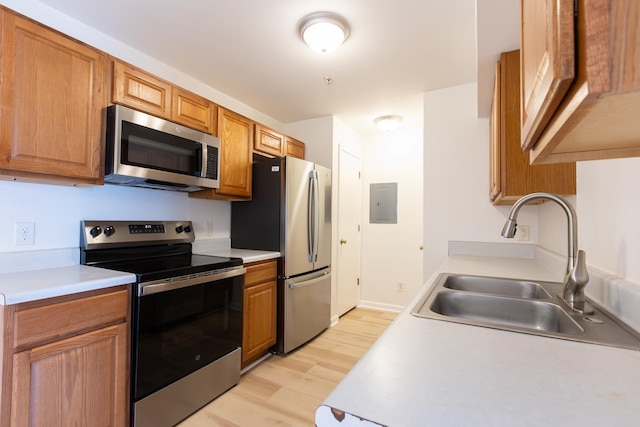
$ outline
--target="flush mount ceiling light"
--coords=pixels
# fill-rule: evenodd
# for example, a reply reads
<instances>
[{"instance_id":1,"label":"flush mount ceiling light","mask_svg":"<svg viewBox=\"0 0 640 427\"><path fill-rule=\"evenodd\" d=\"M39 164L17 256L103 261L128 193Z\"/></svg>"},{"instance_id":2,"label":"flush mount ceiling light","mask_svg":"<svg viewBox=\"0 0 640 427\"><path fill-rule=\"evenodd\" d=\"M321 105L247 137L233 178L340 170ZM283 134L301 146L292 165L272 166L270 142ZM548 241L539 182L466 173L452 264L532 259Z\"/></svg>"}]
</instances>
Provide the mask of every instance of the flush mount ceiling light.
<instances>
[{"instance_id":1,"label":"flush mount ceiling light","mask_svg":"<svg viewBox=\"0 0 640 427\"><path fill-rule=\"evenodd\" d=\"M338 15L330 12L318 12L307 16L301 22L299 26L299 32L304 41L313 49L321 53L328 53L333 51L339 47L349 36L349 27L346 21Z\"/></svg>"},{"instance_id":2,"label":"flush mount ceiling light","mask_svg":"<svg viewBox=\"0 0 640 427\"><path fill-rule=\"evenodd\" d=\"M380 129L388 132L396 129L402 121L404 119L398 115L384 115L386 116L381 116L374 119L374 122L378 127Z\"/></svg>"}]
</instances>

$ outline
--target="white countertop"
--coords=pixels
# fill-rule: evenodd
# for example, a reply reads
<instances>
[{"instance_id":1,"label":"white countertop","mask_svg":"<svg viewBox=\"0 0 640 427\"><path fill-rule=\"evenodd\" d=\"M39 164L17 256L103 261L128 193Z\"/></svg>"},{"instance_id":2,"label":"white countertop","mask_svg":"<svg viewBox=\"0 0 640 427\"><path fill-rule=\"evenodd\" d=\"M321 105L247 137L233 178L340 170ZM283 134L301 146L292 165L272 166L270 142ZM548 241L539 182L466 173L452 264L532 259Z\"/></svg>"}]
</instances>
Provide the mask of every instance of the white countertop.
<instances>
[{"instance_id":1,"label":"white countertop","mask_svg":"<svg viewBox=\"0 0 640 427\"><path fill-rule=\"evenodd\" d=\"M558 275L546 269L532 259L498 258L457 255L451 257L427 282L423 289L327 398L315 413L317 427L373 426L378 425L399 427L422 426L542 426L561 425L567 427L611 425L619 426L640 426L640 352L636 351L570 341L415 317L408 313L415 303L431 287L439 273L448 272L550 281L560 281Z\"/></svg>"},{"instance_id":2,"label":"white countertop","mask_svg":"<svg viewBox=\"0 0 640 427\"><path fill-rule=\"evenodd\" d=\"M280 252L262 251L245 249L227 248L225 249L209 249L211 250L202 249L195 252L201 255L206 255L228 257L242 258L244 264L278 258L281 256Z\"/></svg>"},{"instance_id":3,"label":"white countertop","mask_svg":"<svg viewBox=\"0 0 640 427\"><path fill-rule=\"evenodd\" d=\"M23 252L0 254L0 305L8 305L76 293L136 282L135 274L126 273L77 264L79 257L79 248L44 251ZM263 251L229 248L230 239L218 239L216 240L206 240L194 246L194 253L217 256L242 258L244 263L266 260L280 257L280 252Z\"/></svg>"},{"instance_id":4,"label":"white countertop","mask_svg":"<svg viewBox=\"0 0 640 427\"><path fill-rule=\"evenodd\" d=\"M193 253L205 255L242 258L244 264L277 258L281 256L280 252L246 249L231 248L231 238L218 238L216 239L208 239L196 240L193 244Z\"/></svg>"},{"instance_id":5,"label":"white countertop","mask_svg":"<svg viewBox=\"0 0 640 427\"><path fill-rule=\"evenodd\" d=\"M8 305L99 289L136 282L135 274L125 273L82 265L73 265L60 267L5 273L0 274L0 304Z\"/></svg>"}]
</instances>

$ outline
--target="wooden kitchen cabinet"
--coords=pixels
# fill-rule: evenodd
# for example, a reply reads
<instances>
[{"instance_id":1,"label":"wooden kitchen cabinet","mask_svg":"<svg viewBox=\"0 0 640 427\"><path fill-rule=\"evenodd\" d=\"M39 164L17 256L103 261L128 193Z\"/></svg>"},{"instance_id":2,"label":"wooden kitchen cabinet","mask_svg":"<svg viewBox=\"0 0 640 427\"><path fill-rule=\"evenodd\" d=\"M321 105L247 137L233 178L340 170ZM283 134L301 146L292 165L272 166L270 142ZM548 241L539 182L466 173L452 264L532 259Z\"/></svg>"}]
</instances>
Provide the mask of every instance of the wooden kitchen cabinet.
<instances>
[{"instance_id":1,"label":"wooden kitchen cabinet","mask_svg":"<svg viewBox=\"0 0 640 427\"><path fill-rule=\"evenodd\" d=\"M113 86L112 101L116 103L196 129L206 133L217 135L216 122L216 105L204 98L183 89L132 66L117 60L113 60Z\"/></svg>"},{"instance_id":2,"label":"wooden kitchen cabinet","mask_svg":"<svg viewBox=\"0 0 640 427\"><path fill-rule=\"evenodd\" d=\"M257 152L261 154L265 154L278 157L281 157L285 155L285 136L257 123L256 122L255 127L254 152Z\"/></svg>"},{"instance_id":3,"label":"wooden kitchen cabinet","mask_svg":"<svg viewBox=\"0 0 640 427\"><path fill-rule=\"evenodd\" d=\"M285 151L285 155L302 159L306 158L305 157L305 145L304 143L293 138L287 136L285 139L286 150Z\"/></svg>"},{"instance_id":4,"label":"wooden kitchen cabinet","mask_svg":"<svg viewBox=\"0 0 640 427\"><path fill-rule=\"evenodd\" d=\"M252 152L254 141L254 122L247 118L225 108L218 106L218 130L220 142L220 185L218 189L209 189L189 193L189 197L231 200L247 200L251 198L252 182Z\"/></svg>"},{"instance_id":5,"label":"wooden kitchen cabinet","mask_svg":"<svg viewBox=\"0 0 640 427\"><path fill-rule=\"evenodd\" d=\"M522 115L522 142L525 149L530 148L530 161L536 164L640 156L640 121L636 117L640 108L640 57L637 53L640 42L640 33L636 30L640 17L640 9L636 0L578 0L574 10L574 0L521 0L522 22L521 45Z\"/></svg>"},{"instance_id":6,"label":"wooden kitchen cabinet","mask_svg":"<svg viewBox=\"0 0 640 427\"><path fill-rule=\"evenodd\" d=\"M493 204L512 204L521 197L529 193L542 191L566 195L576 194L576 172L575 163L540 165L529 165L528 153L522 152L520 144L520 86L519 81L520 63L520 51L503 52L496 66L495 82L490 124L490 199Z\"/></svg>"},{"instance_id":7,"label":"wooden kitchen cabinet","mask_svg":"<svg viewBox=\"0 0 640 427\"><path fill-rule=\"evenodd\" d=\"M6 178L81 185L103 183L104 108L108 105L108 56L100 51L40 24L0 7L0 174Z\"/></svg>"},{"instance_id":8,"label":"wooden kitchen cabinet","mask_svg":"<svg viewBox=\"0 0 640 427\"><path fill-rule=\"evenodd\" d=\"M269 348L276 344L277 296L277 260L269 260L267 261L251 263L246 265L245 281L243 295L243 328L242 351L242 366L243 368L268 352Z\"/></svg>"},{"instance_id":9,"label":"wooden kitchen cabinet","mask_svg":"<svg viewBox=\"0 0 640 427\"><path fill-rule=\"evenodd\" d=\"M45 425L52 426L75 425L94 425L125 426L129 425L129 328L128 324L129 290L122 286L109 289L7 306L0 306L4 326L3 335L1 414L0 421L2 426Z\"/></svg>"}]
</instances>

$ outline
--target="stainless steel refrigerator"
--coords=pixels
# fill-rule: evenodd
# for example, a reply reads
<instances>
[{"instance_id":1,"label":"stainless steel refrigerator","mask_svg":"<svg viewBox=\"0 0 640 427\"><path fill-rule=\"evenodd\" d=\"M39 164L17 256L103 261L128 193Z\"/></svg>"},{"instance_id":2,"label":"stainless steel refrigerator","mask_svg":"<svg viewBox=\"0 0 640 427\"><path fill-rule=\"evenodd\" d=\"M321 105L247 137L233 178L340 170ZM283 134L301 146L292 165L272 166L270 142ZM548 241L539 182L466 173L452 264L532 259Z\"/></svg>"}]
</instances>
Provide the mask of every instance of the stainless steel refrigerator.
<instances>
[{"instance_id":1,"label":"stainless steel refrigerator","mask_svg":"<svg viewBox=\"0 0 640 427\"><path fill-rule=\"evenodd\" d=\"M252 200L233 202L231 217L231 247L238 248L279 251L282 255L279 271L278 286L278 340L275 351L286 353L309 341L330 325L331 286L331 170L311 162L291 157L271 158L255 155L253 167Z\"/></svg>"}]
</instances>

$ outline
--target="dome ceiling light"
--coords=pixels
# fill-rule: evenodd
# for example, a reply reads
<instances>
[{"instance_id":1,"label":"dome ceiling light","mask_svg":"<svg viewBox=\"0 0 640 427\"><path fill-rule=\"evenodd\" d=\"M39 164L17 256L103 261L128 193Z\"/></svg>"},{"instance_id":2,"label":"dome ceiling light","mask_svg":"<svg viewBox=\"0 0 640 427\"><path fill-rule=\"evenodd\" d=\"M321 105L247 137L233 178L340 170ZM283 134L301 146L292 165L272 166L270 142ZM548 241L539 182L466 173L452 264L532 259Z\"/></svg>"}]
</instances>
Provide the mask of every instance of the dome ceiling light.
<instances>
[{"instance_id":1,"label":"dome ceiling light","mask_svg":"<svg viewBox=\"0 0 640 427\"><path fill-rule=\"evenodd\" d=\"M386 116L381 116L374 119L374 122L378 127L380 129L388 132L396 129L402 121L404 119L398 115L384 115Z\"/></svg>"},{"instance_id":2,"label":"dome ceiling light","mask_svg":"<svg viewBox=\"0 0 640 427\"><path fill-rule=\"evenodd\" d=\"M337 49L348 37L350 32L348 24L343 18L336 14L329 12L318 12L307 16L301 22L299 26L299 32L304 41L314 50L321 53L328 53Z\"/></svg>"}]
</instances>

